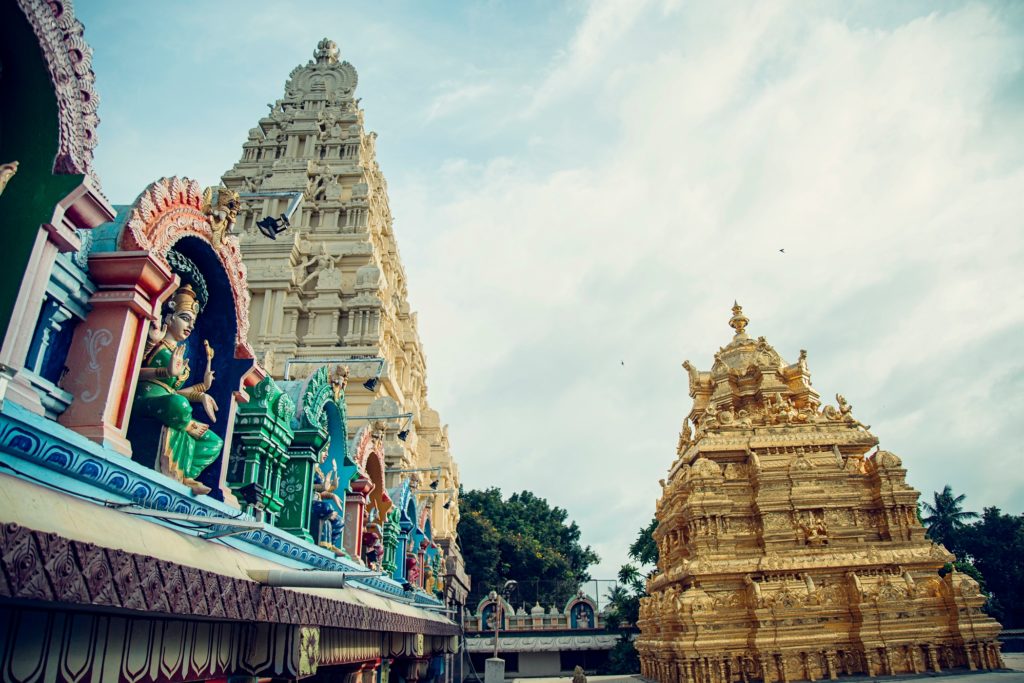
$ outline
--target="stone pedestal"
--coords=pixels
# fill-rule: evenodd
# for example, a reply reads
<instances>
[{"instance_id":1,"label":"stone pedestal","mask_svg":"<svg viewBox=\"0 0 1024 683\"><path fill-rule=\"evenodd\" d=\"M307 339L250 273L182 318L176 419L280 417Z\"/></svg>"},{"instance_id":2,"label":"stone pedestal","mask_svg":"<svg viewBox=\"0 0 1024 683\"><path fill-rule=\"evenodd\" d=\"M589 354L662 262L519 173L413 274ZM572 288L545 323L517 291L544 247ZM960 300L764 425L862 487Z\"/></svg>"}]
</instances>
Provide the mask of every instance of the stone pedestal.
<instances>
[{"instance_id":1,"label":"stone pedestal","mask_svg":"<svg viewBox=\"0 0 1024 683\"><path fill-rule=\"evenodd\" d=\"M485 678L484 683L503 683L504 679L505 661L500 658L492 657L485 660Z\"/></svg>"}]
</instances>

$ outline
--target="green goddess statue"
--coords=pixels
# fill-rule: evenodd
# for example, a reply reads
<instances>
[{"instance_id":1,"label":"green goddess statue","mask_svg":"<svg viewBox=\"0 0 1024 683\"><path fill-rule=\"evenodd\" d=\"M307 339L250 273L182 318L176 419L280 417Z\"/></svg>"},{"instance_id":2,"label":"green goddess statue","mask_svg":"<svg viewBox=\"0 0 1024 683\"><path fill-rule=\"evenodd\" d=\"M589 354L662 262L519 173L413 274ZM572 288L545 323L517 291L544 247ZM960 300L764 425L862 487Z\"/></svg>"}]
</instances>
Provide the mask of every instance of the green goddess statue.
<instances>
[{"instance_id":1,"label":"green goddess statue","mask_svg":"<svg viewBox=\"0 0 1024 683\"><path fill-rule=\"evenodd\" d=\"M189 486L197 494L209 493L211 488L195 480L203 470L217 459L223 446L222 439L210 429L209 425L193 419L192 403L201 405L210 421L215 423L218 406L208 392L214 380L212 368L213 349L203 340L207 358L206 368L202 381L187 385L190 375L189 361L185 357L186 347L185 342L192 333L200 312L200 302L190 284L177 290L165 307L168 311L159 326L154 325L150 332L133 406L134 414L147 416L163 425L159 441L158 468Z\"/></svg>"}]
</instances>

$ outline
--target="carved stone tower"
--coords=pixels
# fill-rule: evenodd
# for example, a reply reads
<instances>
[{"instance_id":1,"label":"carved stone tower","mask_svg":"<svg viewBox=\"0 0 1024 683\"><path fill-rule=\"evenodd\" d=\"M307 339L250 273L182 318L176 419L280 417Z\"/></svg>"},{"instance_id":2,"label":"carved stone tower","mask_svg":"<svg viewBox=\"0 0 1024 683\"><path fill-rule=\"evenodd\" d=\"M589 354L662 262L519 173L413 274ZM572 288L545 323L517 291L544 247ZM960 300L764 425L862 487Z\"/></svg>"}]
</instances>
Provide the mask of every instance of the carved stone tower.
<instances>
[{"instance_id":1,"label":"carved stone tower","mask_svg":"<svg viewBox=\"0 0 1024 683\"><path fill-rule=\"evenodd\" d=\"M999 625L980 611L984 600L972 578L955 572L939 577L939 570L954 557L927 539L916 515L917 492L905 483L906 472L896 454L875 449L879 440L852 416L850 405L838 394L836 406L821 407L818 393L812 388L804 350L795 364L787 364L763 337L753 340L745 332L748 320L737 304L729 322L736 332L732 341L715 354L711 372L702 372L685 362L693 405L679 438L678 453L657 506L658 569L641 604L638 646L644 676L662 682L707 683L814 680L852 674L879 675L931 671L954 667L987 669L1001 666L998 641Z\"/></svg>"},{"instance_id":2,"label":"carved stone tower","mask_svg":"<svg viewBox=\"0 0 1024 683\"><path fill-rule=\"evenodd\" d=\"M355 95L358 78L354 66L339 59L338 45L326 38L319 43L311 61L292 70L283 94L249 132L239 162L222 176L223 185L240 193L242 205L235 223L252 293L250 342L273 377L303 378L326 361L348 364L351 378L346 395L352 432L371 423L359 417L410 415L386 420L386 463L389 468L441 468L422 477L428 483L439 478L438 490L453 489L457 493L421 496L420 504L432 503L432 526L435 540L453 540L459 516L457 496L460 475L449 451L447 428L427 401L426 362L418 334L416 314L409 309L406 278L393 231L386 183L375 157L376 134L364 128L364 114ZM303 199L288 228L271 239L261 231L256 222L281 215L300 192ZM379 383L371 390L362 385L380 372ZM388 486L397 484L398 475L391 474Z\"/></svg>"}]
</instances>

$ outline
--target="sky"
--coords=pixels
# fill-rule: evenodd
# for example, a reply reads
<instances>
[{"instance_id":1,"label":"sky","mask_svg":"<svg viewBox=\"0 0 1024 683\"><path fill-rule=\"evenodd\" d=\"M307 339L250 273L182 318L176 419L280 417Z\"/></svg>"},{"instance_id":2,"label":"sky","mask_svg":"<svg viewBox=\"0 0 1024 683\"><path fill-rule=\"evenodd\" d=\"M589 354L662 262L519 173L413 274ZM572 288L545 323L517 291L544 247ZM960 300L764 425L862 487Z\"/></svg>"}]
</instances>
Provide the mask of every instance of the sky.
<instances>
[{"instance_id":1,"label":"sky","mask_svg":"<svg viewBox=\"0 0 1024 683\"><path fill-rule=\"evenodd\" d=\"M170 4L78 0L76 10L93 49L101 121L95 165L112 202L129 204L144 187L161 176L184 175L211 186L238 160L247 132L282 93L289 71L311 58L318 39L329 36L356 68L367 126L379 133L377 148L428 365L429 401L447 424L464 487L532 491L567 510L602 559L592 576L613 579L631 541L651 517L690 401L684 359L707 371L715 351L731 339L730 306L741 302L753 337L764 335L789 363L806 348L813 385L828 402L841 392L885 448L899 454L925 500L948 483L973 508L1024 509L1024 4L972 2L688 2L647 0L431 2L178 2Z\"/></svg>"}]
</instances>

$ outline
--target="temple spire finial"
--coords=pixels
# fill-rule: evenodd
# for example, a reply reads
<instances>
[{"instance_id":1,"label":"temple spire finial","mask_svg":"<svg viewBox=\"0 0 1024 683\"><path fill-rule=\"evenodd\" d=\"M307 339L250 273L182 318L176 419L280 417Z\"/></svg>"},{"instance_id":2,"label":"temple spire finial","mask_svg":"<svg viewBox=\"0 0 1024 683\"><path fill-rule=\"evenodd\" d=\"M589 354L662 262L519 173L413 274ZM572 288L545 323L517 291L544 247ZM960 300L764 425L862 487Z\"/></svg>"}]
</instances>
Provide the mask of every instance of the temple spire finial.
<instances>
[{"instance_id":1,"label":"temple spire finial","mask_svg":"<svg viewBox=\"0 0 1024 683\"><path fill-rule=\"evenodd\" d=\"M325 37L318 44L314 54L317 63L324 63L333 64L338 62L339 50L337 43Z\"/></svg>"},{"instance_id":2,"label":"temple spire finial","mask_svg":"<svg viewBox=\"0 0 1024 683\"><path fill-rule=\"evenodd\" d=\"M736 330L735 337L733 338L747 338L745 328L749 321L747 317L743 315L742 308L734 299L734 304L732 308L733 315L729 321L729 325Z\"/></svg>"}]
</instances>

